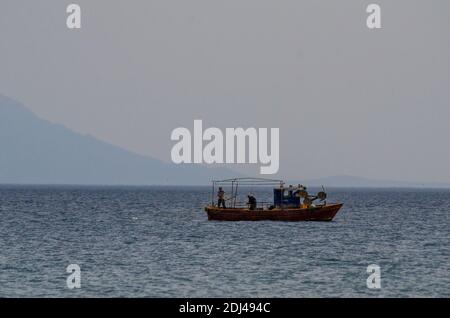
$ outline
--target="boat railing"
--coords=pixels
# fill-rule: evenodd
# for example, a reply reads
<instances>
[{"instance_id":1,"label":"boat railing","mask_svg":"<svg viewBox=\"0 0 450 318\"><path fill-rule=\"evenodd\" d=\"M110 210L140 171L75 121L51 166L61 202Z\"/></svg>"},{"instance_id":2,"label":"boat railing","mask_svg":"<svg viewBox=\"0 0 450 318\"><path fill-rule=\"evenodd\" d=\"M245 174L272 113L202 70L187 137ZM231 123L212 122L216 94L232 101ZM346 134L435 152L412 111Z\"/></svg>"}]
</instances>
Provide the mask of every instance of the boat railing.
<instances>
[{"instance_id":1,"label":"boat railing","mask_svg":"<svg viewBox=\"0 0 450 318\"><path fill-rule=\"evenodd\" d=\"M226 203L228 199L232 203L230 206L226 205L228 209L229 208L243 209L251 207L250 206L250 204L246 202L240 201L233 202L233 198L229 198L227 199L225 199ZM272 205L273 207L273 202L267 201L257 201L256 209L269 209ZM215 202L211 205L216 206L217 206Z\"/></svg>"}]
</instances>

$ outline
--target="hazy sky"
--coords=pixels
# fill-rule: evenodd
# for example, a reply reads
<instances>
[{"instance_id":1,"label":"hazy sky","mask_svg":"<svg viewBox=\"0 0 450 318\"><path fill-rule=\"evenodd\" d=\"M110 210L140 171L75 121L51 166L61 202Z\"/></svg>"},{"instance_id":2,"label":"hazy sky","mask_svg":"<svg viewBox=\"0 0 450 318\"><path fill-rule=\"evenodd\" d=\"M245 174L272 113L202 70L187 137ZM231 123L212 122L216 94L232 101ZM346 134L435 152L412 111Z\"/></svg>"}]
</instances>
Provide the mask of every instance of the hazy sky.
<instances>
[{"instance_id":1,"label":"hazy sky","mask_svg":"<svg viewBox=\"0 0 450 318\"><path fill-rule=\"evenodd\" d=\"M0 93L21 101L40 117L62 124L80 133L89 134L138 153L169 161L171 147L170 132L177 127L184 126L192 129L193 119L203 119L205 127L280 127L280 176L288 178L309 178L345 174L373 178L412 181L450 181L450 4L449 0L345 1L224 0L92 1L2 0L0 7ZM82 30L67 30L65 9L69 3L79 3L82 9ZM366 26L366 6L373 2L382 5L382 30L369 30Z\"/></svg>"}]
</instances>

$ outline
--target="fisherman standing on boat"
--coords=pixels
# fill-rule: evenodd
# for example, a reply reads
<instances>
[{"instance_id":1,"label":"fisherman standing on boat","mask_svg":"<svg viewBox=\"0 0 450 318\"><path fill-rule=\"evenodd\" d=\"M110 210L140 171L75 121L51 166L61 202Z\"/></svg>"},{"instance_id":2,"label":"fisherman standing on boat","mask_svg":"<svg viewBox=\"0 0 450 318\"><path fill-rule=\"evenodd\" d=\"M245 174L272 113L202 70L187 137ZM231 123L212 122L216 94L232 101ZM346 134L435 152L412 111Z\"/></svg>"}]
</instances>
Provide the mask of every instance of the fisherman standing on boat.
<instances>
[{"instance_id":1,"label":"fisherman standing on boat","mask_svg":"<svg viewBox=\"0 0 450 318\"><path fill-rule=\"evenodd\" d=\"M257 205L257 202L255 197L251 194L249 194L248 197L248 202L247 204L249 205L249 209L251 210L255 210Z\"/></svg>"},{"instance_id":2,"label":"fisherman standing on boat","mask_svg":"<svg viewBox=\"0 0 450 318\"><path fill-rule=\"evenodd\" d=\"M226 208L225 203L225 192L222 187L219 187L217 195L218 197L218 207L220 208L221 204L224 209Z\"/></svg>"}]
</instances>

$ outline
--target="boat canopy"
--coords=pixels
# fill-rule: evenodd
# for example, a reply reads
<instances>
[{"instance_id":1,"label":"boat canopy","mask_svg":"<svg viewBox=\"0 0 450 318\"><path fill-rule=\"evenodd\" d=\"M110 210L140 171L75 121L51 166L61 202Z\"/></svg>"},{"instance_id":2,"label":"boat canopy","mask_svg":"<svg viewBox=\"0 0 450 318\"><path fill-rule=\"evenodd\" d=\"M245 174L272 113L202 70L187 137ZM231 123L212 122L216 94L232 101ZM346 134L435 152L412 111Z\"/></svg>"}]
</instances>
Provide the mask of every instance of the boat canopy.
<instances>
[{"instance_id":1,"label":"boat canopy","mask_svg":"<svg viewBox=\"0 0 450 318\"><path fill-rule=\"evenodd\" d=\"M212 198L211 202L214 206L215 193L216 187L226 186L227 187L231 187L231 192L232 196L227 200L231 200L232 206L236 206L236 200L238 196L238 188L241 186L271 186L275 188L284 188L284 180L261 178L248 178L244 177L242 178L235 178L220 180L212 180Z\"/></svg>"},{"instance_id":2,"label":"boat canopy","mask_svg":"<svg viewBox=\"0 0 450 318\"><path fill-rule=\"evenodd\" d=\"M239 184L252 185L266 185L281 186L285 183L284 182L283 180L272 179L262 178L253 178L244 177L240 178L235 178L220 180L213 180L212 183L216 185L220 185L218 184L225 185Z\"/></svg>"}]
</instances>

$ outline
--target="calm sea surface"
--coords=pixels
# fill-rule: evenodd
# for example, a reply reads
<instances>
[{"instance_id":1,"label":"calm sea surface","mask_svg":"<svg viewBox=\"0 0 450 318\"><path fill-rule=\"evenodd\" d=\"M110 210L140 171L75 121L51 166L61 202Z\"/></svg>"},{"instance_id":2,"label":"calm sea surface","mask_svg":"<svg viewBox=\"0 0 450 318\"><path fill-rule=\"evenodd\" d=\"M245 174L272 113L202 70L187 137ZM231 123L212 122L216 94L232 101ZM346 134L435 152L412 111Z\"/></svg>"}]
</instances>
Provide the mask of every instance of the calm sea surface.
<instances>
[{"instance_id":1,"label":"calm sea surface","mask_svg":"<svg viewBox=\"0 0 450 318\"><path fill-rule=\"evenodd\" d=\"M379 190L329 189L329 201L340 201L345 204L333 222L226 222L208 221L202 206L210 200L211 187L94 187L0 186L0 297L285 297L358 297L362 296L379 297L450 296L450 190L387 189ZM371 290L366 287L367 267L370 263L381 266L381 290ZM81 269L81 288L70 290L66 284L68 264L78 264ZM265 194L254 190L259 200L266 199L270 189Z\"/></svg>"}]
</instances>

